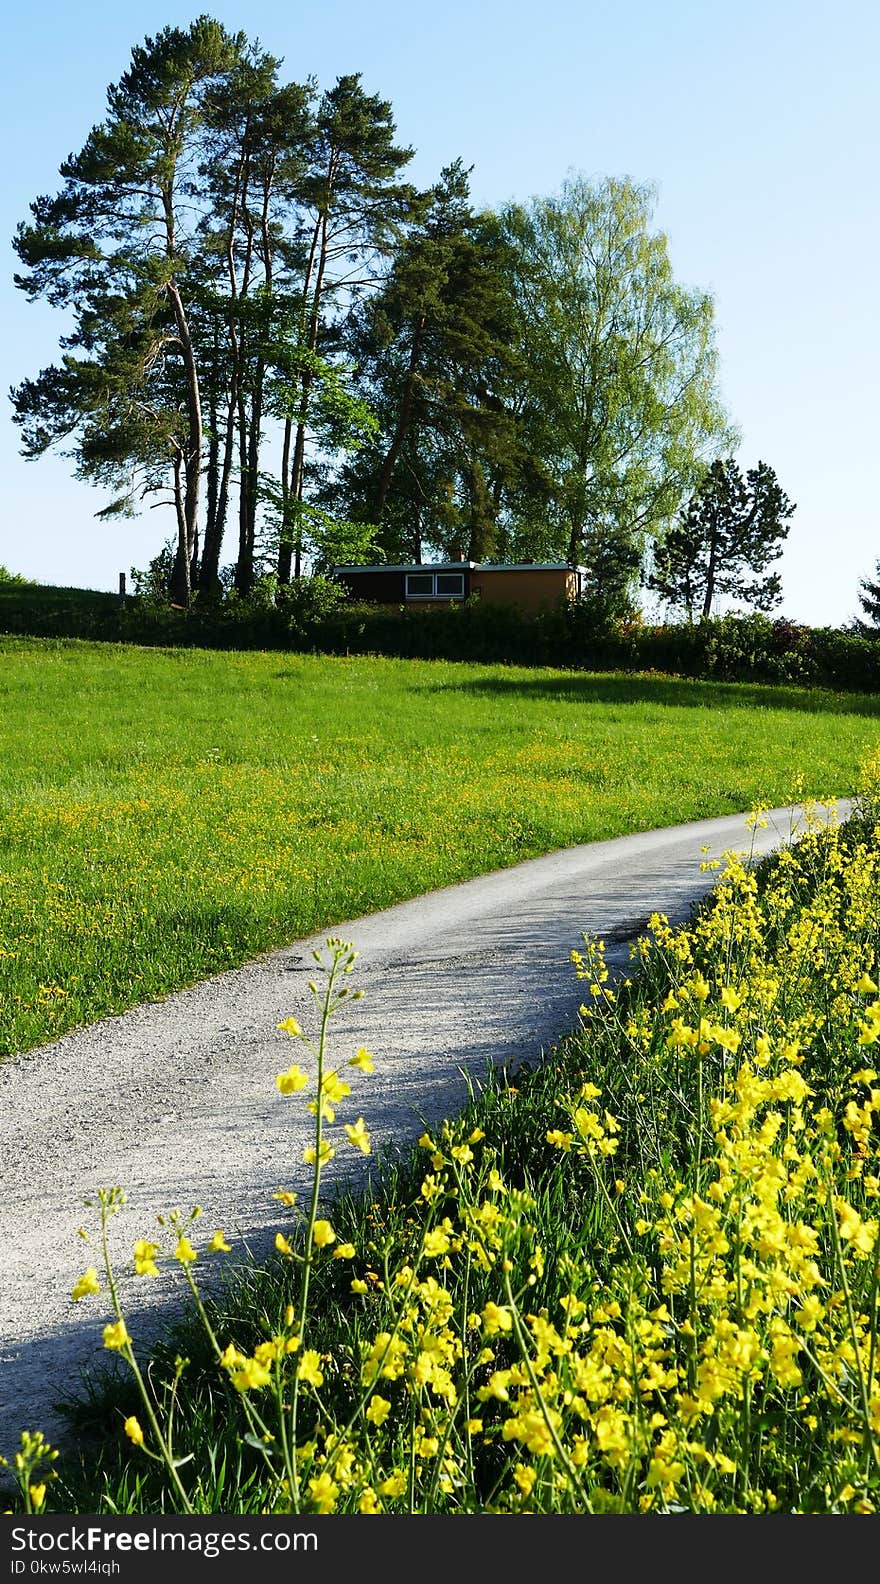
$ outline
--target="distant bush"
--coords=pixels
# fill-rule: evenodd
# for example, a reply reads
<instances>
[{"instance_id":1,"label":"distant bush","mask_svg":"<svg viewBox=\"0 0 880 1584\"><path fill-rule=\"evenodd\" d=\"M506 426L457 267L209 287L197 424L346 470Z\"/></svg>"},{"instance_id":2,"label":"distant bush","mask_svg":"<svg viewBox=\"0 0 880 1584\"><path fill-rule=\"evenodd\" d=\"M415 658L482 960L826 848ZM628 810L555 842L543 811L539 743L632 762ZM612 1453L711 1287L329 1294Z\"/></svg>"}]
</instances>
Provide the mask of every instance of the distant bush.
<instances>
[{"instance_id":1,"label":"distant bush","mask_svg":"<svg viewBox=\"0 0 880 1584\"><path fill-rule=\"evenodd\" d=\"M21 587L36 586L33 581L27 579L21 575L10 572L4 565L0 564L0 586L10 586Z\"/></svg>"}]
</instances>

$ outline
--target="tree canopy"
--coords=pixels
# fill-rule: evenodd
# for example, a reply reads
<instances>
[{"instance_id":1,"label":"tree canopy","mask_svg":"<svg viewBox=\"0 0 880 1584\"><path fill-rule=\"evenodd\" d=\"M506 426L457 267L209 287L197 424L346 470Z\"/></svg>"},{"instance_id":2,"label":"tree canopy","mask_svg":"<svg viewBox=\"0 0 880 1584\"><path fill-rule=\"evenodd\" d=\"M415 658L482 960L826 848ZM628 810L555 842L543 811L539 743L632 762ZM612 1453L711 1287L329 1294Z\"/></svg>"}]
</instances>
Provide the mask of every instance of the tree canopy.
<instances>
[{"instance_id":1,"label":"tree canopy","mask_svg":"<svg viewBox=\"0 0 880 1584\"><path fill-rule=\"evenodd\" d=\"M19 384L11 394L25 454L35 458L54 445L70 455L78 475L112 492L103 514L121 517L163 500L173 507L177 539L169 592L181 603L218 596L224 549L237 511L233 583L246 596L262 570L284 583L336 558L564 560L586 566L593 595L609 610L632 598L647 545L668 536L685 499L734 438L718 392L712 304L707 294L675 281L664 235L652 228L653 192L626 180L570 178L557 195L480 213L472 206L467 165L453 157L425 191L405 180L413 150L399 140L391 105L350 73L322 91L313 76L283 81L280 60L204 15L186 28L168 27L133 50L129 68L108 91L105 117L61 167L62 189L35 200L15 239L22 290L70 312L58 362Z\"/></svg>"}]
</instances>

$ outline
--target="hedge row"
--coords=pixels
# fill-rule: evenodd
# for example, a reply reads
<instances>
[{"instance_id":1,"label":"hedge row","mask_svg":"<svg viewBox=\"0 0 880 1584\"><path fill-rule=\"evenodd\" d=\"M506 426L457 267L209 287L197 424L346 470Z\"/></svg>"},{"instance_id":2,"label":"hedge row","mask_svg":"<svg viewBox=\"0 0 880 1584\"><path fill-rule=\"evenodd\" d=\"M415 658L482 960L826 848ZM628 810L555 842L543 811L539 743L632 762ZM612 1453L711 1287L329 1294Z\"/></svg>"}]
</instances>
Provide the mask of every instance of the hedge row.
<instances>
[{"instance_id":1,"label":"hedge row","mask_svg":"<svg viewBox=\"0 0 880 1584\"><path fill-rule=\"evenodd\" d=\"M295 600L285 607L240 602L188 612L161 608L137 599L77 590L3 587L0 591L0 631L11 634L92 639L153 645L243 649L277 649L336 654L371 653L402 657L557 666L588 670L654 671L691 677L815 685L870 692L880 690L880 637L845 629L813 628L758 615L728 616L696 625L600 624L587 606L561 607L533 616L512 608L471 603L447 608L413 609L346 603L331 611L310 609L308 600Z\"/></svg>"}]
</instances>

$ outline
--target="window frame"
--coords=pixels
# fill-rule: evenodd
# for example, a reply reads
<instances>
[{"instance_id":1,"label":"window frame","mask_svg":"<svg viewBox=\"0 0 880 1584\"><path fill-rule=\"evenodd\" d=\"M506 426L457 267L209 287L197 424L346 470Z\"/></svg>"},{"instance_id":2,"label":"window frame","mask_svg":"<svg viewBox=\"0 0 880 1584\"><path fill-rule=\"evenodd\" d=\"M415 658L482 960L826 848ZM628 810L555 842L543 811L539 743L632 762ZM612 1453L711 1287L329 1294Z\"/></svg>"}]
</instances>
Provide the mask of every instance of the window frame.
<instances>
[{"instance_id":1,"label":"window frame","mask_svg":"<svg viewBox=\"0 0 880 1584\"><path fill-rule=\"evenodd\" d=\"M406 573L404 589L406 601L449 600L457 599L462 601L465 597L465 572L448 572L442 570L431 572ZM455 592L438 592L438 582L439 578L448 579L456 578L459 582L459 589ZM411 592L410 583L413 579L426 580L431 579L431 592Z\"/></svg>"}]
</instances>

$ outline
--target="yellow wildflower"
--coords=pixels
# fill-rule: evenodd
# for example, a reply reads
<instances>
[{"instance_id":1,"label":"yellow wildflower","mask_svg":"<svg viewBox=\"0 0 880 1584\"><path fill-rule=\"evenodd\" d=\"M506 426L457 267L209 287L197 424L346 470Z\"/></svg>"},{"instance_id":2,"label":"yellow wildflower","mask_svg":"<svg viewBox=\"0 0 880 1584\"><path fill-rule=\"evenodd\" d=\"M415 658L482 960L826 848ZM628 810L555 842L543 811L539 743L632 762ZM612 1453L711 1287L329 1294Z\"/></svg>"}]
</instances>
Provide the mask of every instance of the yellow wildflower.
<instances>
[{"instance_id":1,"label":"yellow wildflower","mask_svg":"<svg viewBox=\"0 0 880 1584\"><path fill-rule=\"evenodd\" d=\"M156 1257L159 1252L158 1245L145 1239L138 1239L134 1246L134 1267L136 1275L158 1276L159 1272L156 1263Z\"/></svg>"},{"instance_id":2,"label":"yellow wildflower","mask_svg":"<svg viewBox=\"0 0 880 1584\"><path fill-rule=\"evenodd\" d=\"M377 1428L383 1424L391 1409L391 1402L374 1393L365 1412L366 1419Z\"/></svg>"},{"instance_id":3,"label":"yellow wildflower","mask_svg":"<svg viewBox=\"0 0 880 1584\"><path fill-rule=\"evenodd\" d=\"M98 1294L100 1290L97 1267L89 1267L76 1283L72 1291L72 1297L74 1301L79 1301L86 1296Z\"/></svg>"},{"instance_id":4,"label":"yellow wildflower","mask_svg":"<svg viewBox=\"0 0 880 1584\"><path fill-rule=\"evenodd\" d=\"M370 1140L364 1118L360 1117L355 1124L344 1124L344 1130L351 1144L365 1154L369 1154L371 1150Z\"/></svg>"},{"instance_id":5,"label":"yellow wildflower","mask_svg":"<svg viewBox=\"0 0 880 1584\"><path fill-rule=\"evenodd\" d=\"M106 1349L118 1351L130 1343L131 1339L124 1321L119 1321L105 1326L103 1332L103 1344Z\"/></svg>"},{"instance_id":6,"label":"yellow wildflower","mask_svg":"<svg viewBox=\"0 0 880 1584\"><path fill-rule=\"evenodd\" d=\"M307 1349L302 1355L297 1372L298 1379L315 1387L320 1387L323 1383L324 1378L321 1366L321 1358L319 1353L312 1349Z\"/></svg>"},{"instance_id":7,"label":"yellow wildflower","mask_svg":"<svg viewBox=\"0 0 880 1584\"><path fill-rule=\"evenodd\" d=\"M308 1480L309 1491L318 1511L325 1514L333 1511L339 1494L339 1487L328 1473L323 1472L319 1475Z\"/></svg>"},{"instance_id":8,"label":"yellow wildflower","mask_svg":"<svg viewBox=\"0 0 880 1584\"><path fill-rule=\"evenodd\" d=\"M308 1075L301 1070L295 1063L285 1072L279 1073L276 1078L276 1086L282 1095L289 1095L297 1092L306 1087L309 1081Z\"/></svg>"}]
</instances>

